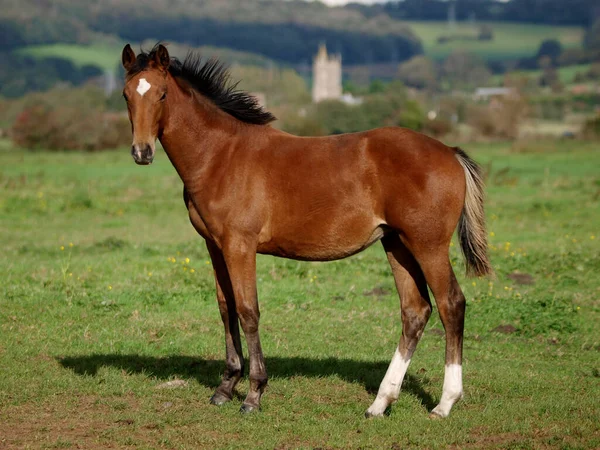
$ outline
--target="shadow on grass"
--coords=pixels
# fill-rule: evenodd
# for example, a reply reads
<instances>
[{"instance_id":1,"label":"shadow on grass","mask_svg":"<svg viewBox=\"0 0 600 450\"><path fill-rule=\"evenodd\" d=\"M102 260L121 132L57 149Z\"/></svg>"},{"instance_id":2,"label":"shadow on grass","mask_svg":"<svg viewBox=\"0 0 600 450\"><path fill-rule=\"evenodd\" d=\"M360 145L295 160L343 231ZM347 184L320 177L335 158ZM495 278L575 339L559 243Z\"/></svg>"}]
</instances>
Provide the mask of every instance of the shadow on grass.
<instances>
[{"instance_id":1,"label":"shadow on grass","mask_svg":"<svg viewBox=\"0 0 600 450\"><path fill-rule=\"evenodd\" d=\"M194 378L201 384L209 388L215 388L219 385L224 365L222 360L205 359L182 355L163 357L144 356L132 354L128 355L112 354L94 354L96 355L61 357L56 359L62 366L84 376L96 376L101 367L114 367L130 373L140 373L161 379L179 378ZM347 359L329 358L322 359L295 357L266 357L266 364L269 375L274 378L290 378L295 376L318 377L337 376L348 382L362 384L368 392L375 394L390 362L385 361L373 362ZM407 374L402 385L402 390L416 396L427 409L431 410L436 404L433 398L423 387L425 385L429 388L430 383L427 377Z\"/></svg>"}]
</instances>

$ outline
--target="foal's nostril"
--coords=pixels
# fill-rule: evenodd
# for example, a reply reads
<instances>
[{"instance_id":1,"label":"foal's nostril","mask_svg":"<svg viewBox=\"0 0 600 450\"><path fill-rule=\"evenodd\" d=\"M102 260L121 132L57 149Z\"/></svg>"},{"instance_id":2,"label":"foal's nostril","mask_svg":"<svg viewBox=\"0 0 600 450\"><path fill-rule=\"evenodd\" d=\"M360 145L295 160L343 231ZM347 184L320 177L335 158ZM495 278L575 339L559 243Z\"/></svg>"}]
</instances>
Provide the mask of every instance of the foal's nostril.
<instances>
[{"instance_id":1,"label":"foal's nostril","mask_svg":"<svg viewBox=\"0 0 600 450\"><path fill-rule=\"evenodd\" d=\"M152 148L149 146L151 145L146 145L141 151L141 159L145 160L146 161L152 160Z\"/></svg>"},{"instance_id":2,"label":"foal's nostril","mask_svg":"<svg viewBox=\"0 0 600 450\"><path fill-rule=\"evenodd\" d=\"M135 162L138 164L146 165L151 163L153 159L153 151L152 147L148 144L144 144L140 145L133 145L131 149L131 154Z\"/></svg>"}]
</instances>

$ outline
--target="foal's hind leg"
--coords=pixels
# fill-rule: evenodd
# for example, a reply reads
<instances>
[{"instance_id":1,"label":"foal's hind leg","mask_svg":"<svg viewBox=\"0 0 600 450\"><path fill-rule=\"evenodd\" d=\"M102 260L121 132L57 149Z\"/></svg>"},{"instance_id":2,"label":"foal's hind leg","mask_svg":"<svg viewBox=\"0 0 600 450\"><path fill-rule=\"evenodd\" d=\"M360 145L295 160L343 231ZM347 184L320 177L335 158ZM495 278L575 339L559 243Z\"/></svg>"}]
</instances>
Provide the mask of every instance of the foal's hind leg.
<instances>
[{"instance_id":1,"label":"foal's hind leg","mask_svg":"<svg viewBox=\"0 0 600 450\"><path fill-rule=\"evenodd\" d=\"M425 275L427 282L433 293L441 320L445 329L446 339L445 372L442 397L440 403L432 410L431 417L444 417L448 416L453 405L463 397L462 377L462 354L465 308L465 298L457 282L448 257L448 245L444 244L433 251L430 249L412 250Z\"/></svg>"},{"instance_id":2,"label":"foal's hind leg","mask_svg":"<svg viewBox=\"0 0 600 450\"><path fill-rule=\"evenodd\" d=\"M376 399L365 413L366 417L383 415L387 407L398 398L402 382L415 349L431 313L431 305L424 276L419 266L412 255L396 235L390 235L381 239L390 263L401 302L402 328L402 336L384 378L381 383Z\"/></svg>"}]
</instances>

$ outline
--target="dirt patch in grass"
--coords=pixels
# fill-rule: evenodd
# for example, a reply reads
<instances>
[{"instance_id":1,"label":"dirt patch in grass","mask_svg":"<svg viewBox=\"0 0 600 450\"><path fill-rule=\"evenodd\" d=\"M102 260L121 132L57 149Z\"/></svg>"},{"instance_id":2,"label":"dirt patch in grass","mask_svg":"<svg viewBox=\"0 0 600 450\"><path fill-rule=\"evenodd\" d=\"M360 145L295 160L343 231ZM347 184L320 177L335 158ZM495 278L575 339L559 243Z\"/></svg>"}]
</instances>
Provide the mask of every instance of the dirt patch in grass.
<instances>
[{"instance_id":1,"label":"dirt patch in grass","mask_svg":"<svg viewBox=\"0 0 600 450\"><path fill-rule=\"evenodd\" d=\"M377 286L370 290L365 290L363 293L364 296L371 296L376 298L377 299L388 295L391 294L391 291L385 288L380 286Z\"/></svg>"},{"instance_id":2,"label":"dirt patch in grass","mask_svg":"<svg viewBox=\"0 0 600 450\"><path fill-rule=\"evenodd\" d=\"M511 334L516 332L517 331L516 327L510 324L507 324L503 325L499 325L490 331L495 332L503 334Z\"/></svg>"},{"instance_id":3,"label":"dirt patch in grass","mask_svg":"<svg viewBox=\"0 0 600 450\"><path fill-rule=\"evenodd\" d=\"M531 441L531 436L527 436L520 433L513 432L505 433L487 433L482 430L486 427L481 427L481 429L478 428L472 431L471 436L472 437L471 442L449 447L453 449L478 448L521 448L521 444L525 444ZM523 448L529 448L529 445L523 445Z\"/></svg>"},{"instance_id":4,"label":"dirt patch in grass","mask_svg":"<svg viewBox=\"0 0 600 450\"><path fill-rule=\"evenodd\" d=\"M516 284L521 285L532 285L534 284L534 280L533 276L527 273L514 272L509 274L508 273L507 277L512 280L515 281Z\"/></svg>"},{"instance_id":5,"label":"dirt patch in grass","mask_svg":"<svg viewBox=\"0 0 600 450\"><path fill-rule=\"evenodd\" d=\"M593 433L582 439L560 432L555 429L535 429L530 432L524 433L515 432L497 433L490 432L489 428L485 426L472 428L470 435L470 442L450 447L451 448L528 448L544 449L563 448L571 446L585 448L589 442L591 445L600 433Z\"/></svg>"},{"instance_id":6,"label":"dirt patch in grass","mask_svg":"<svg viewBox=\"0 0 600 450\"><path fill-rule=\"evenodd\" d=\"M111 430L125 426L133 428L135 421L132 417L138 409L137 400L131 396L124 396L116 398L120 404L125 403L131 413L128 418L116 418L121 413L110 407L110 401L92 396L81 396L73 397L65 392L64 398L56 397L51 401L47 401L41 404L31 403L4 408L0 414L0 448L5 449L38 448L118 448L122 446L110 441ZM135 433L135 441L148 442L142 433Z\"/></svg>"}]
</instances>

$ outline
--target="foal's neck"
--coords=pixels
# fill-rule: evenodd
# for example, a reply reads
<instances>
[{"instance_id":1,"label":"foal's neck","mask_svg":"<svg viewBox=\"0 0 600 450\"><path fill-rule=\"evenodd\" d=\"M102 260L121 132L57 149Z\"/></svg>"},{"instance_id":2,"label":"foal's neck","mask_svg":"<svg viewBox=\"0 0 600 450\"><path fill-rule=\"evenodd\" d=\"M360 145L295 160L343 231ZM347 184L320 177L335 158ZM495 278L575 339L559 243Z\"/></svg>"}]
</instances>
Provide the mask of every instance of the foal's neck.
<instances>
[{"instance_id":1,"label":"foal's neck","mask_svg":"<svg viewBox=\"0 0 600 450\"><path fill-rule=\"evenodd\" d=\"M168 94L161 126L163 131L160 140L168 156L184 183L186 187L196 184L210 165L227 157L227 152L232 151L235 142L242 135L247 135L246 125L221 110L215 105L195 92L179 85L173 77L168 76Z\"/></svg>"}]
</instances>

